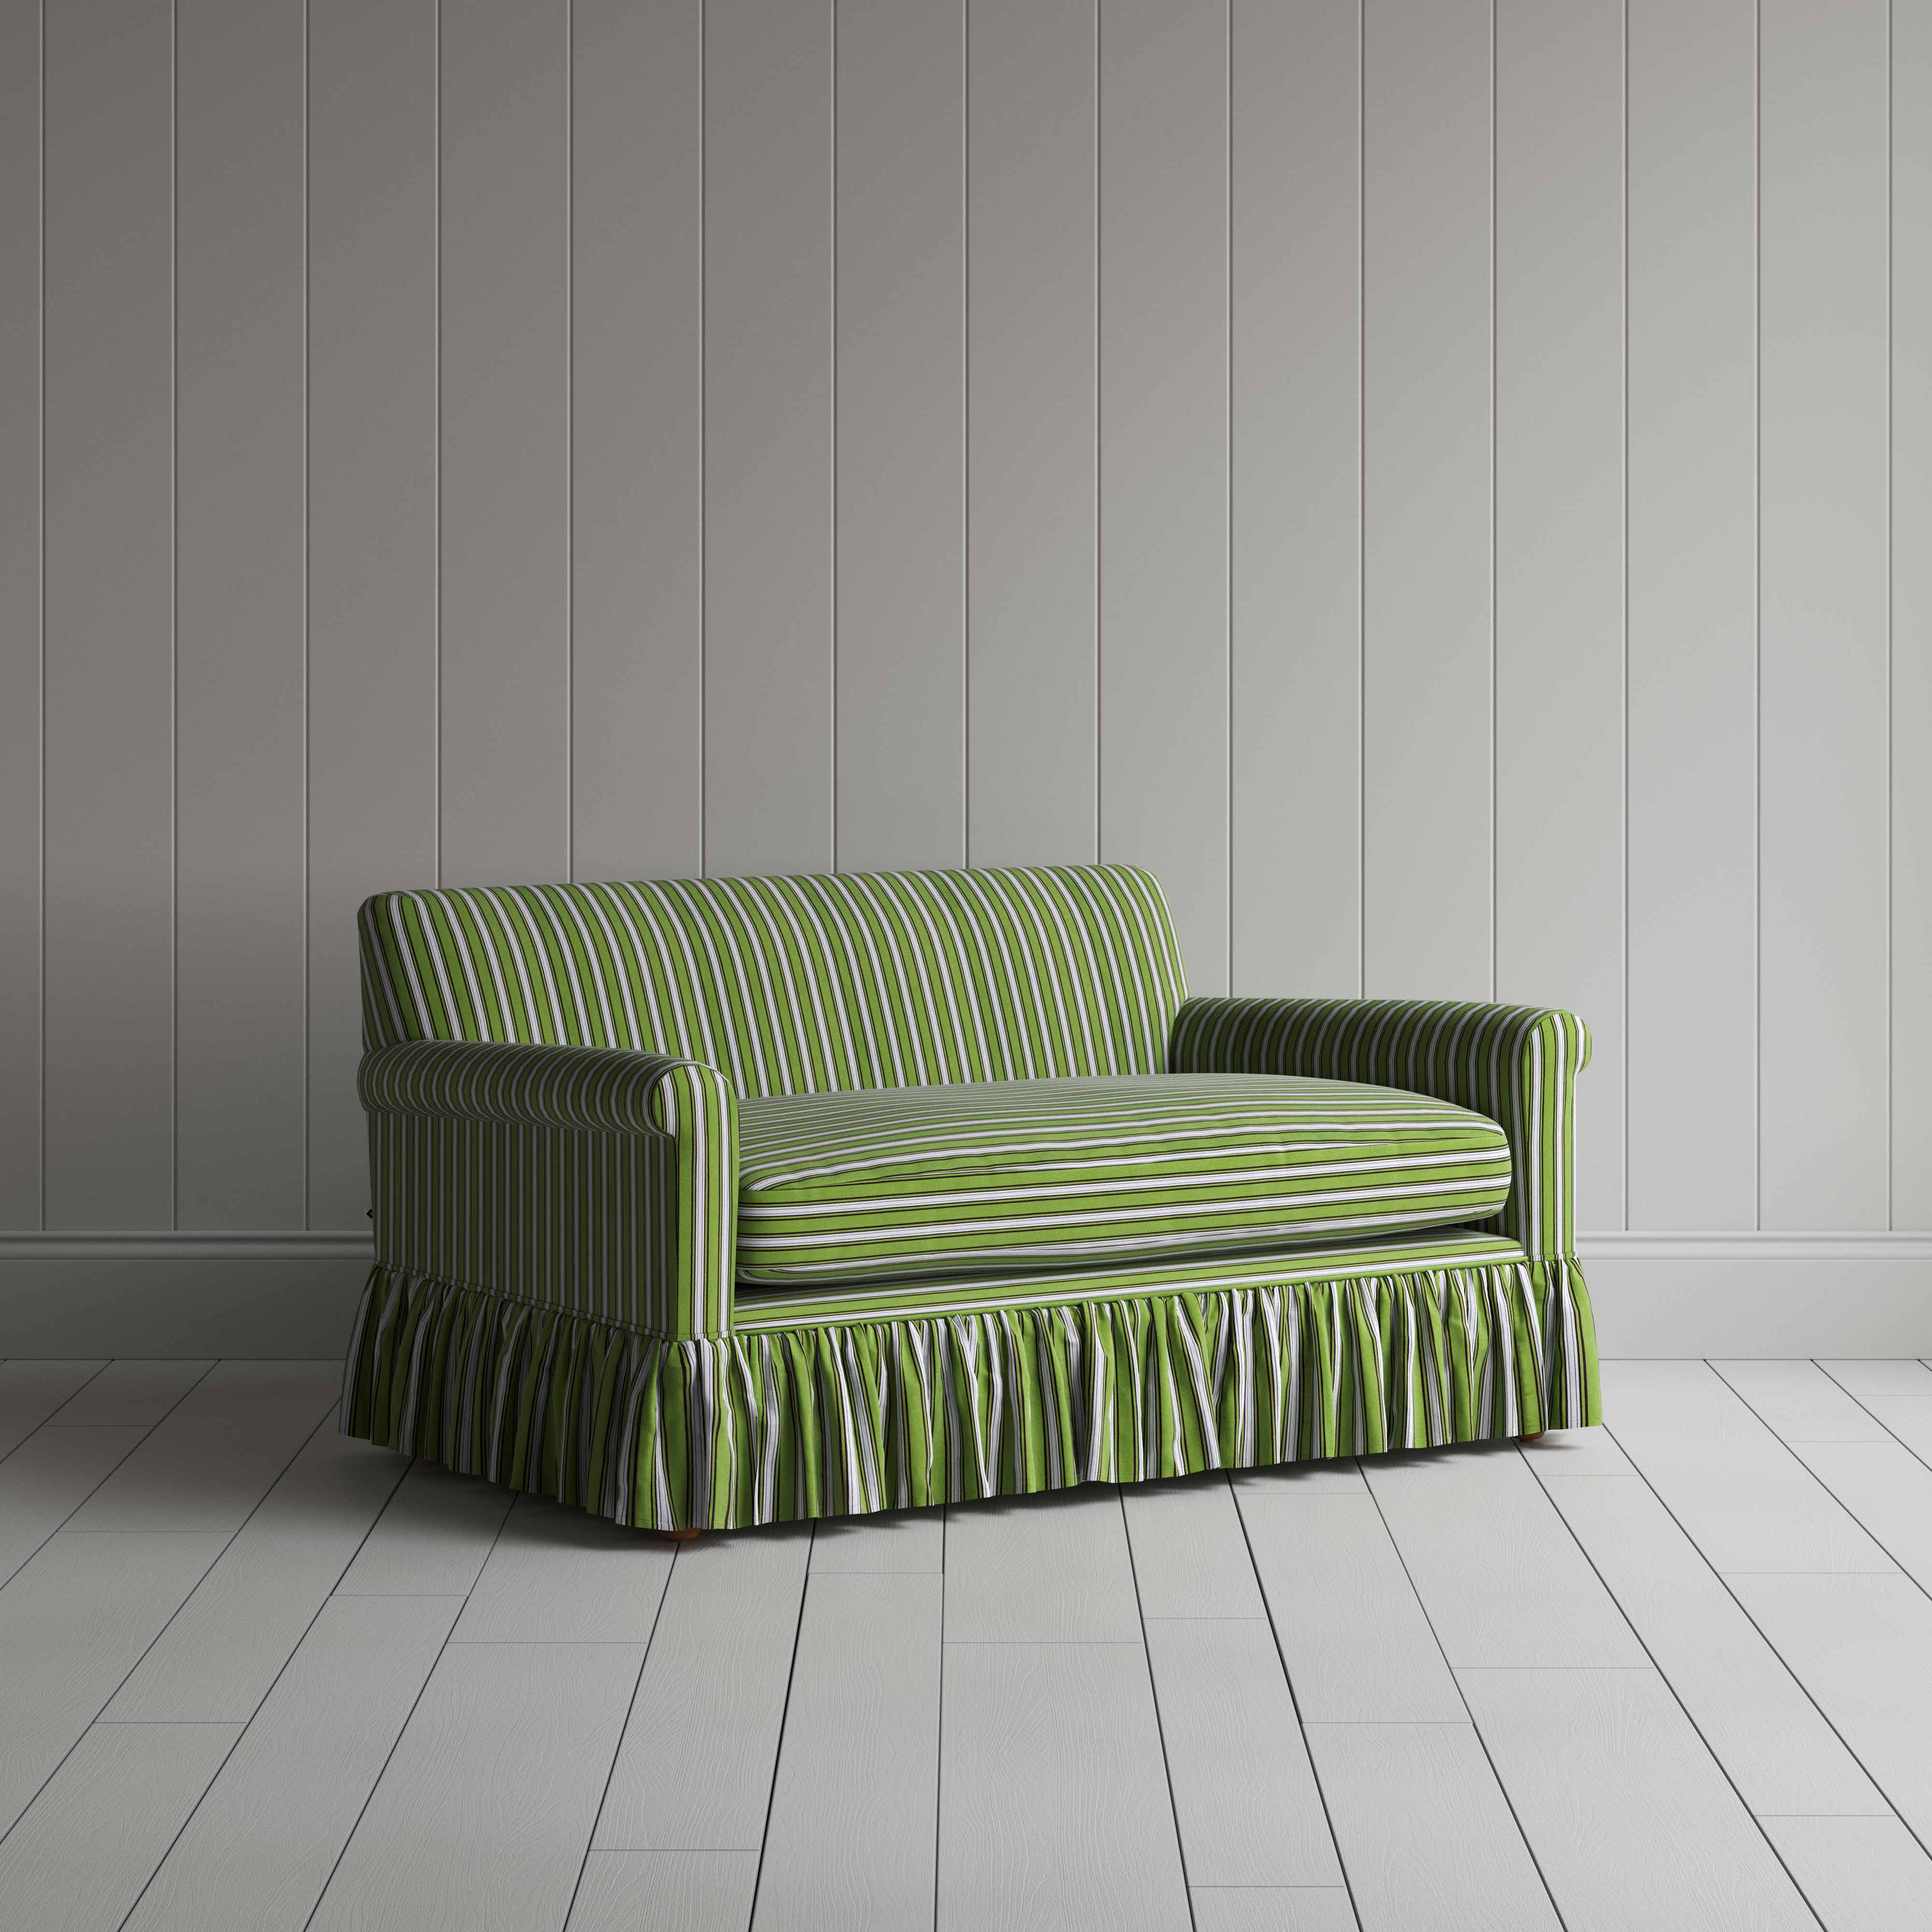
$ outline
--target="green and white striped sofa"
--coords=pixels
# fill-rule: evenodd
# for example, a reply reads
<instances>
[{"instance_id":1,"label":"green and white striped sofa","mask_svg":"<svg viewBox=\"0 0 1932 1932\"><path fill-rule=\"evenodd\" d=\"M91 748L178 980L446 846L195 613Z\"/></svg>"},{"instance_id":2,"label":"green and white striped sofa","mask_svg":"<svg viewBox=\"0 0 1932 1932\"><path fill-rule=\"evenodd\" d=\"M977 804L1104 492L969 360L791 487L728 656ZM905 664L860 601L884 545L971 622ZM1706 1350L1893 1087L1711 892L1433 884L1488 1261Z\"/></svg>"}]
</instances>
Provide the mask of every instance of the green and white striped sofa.
<instances>
[{"instance_id":1,"label":"green and white striped sofa","mask_svg":"<svg viewBox=\"0 0 1932 1932\"><path fill-rule=\"evenodd\" d=\"M1588 1034L1568 1013L1491 1004L1188 998L1169 914L1150 876L1108 866L398 892L370 899L361 920L376 1253L349 1357L342 1426L352 1434L642 1526L728 1528L1204 1470L1526 1434L1598 1419L1592 1318L1571 1235L1571 1102Z\"/></svg>"}]
</instances>

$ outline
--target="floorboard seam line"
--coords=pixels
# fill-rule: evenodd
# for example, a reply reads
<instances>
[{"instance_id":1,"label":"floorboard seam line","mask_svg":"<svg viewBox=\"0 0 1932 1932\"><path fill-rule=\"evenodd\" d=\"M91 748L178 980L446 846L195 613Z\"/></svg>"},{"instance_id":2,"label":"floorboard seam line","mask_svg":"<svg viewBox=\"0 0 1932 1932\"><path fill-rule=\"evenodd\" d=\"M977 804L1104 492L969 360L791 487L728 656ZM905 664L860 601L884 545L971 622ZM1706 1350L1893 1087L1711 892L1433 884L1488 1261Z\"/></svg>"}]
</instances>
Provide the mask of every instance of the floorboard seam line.
<instances>
[{"instance_id":1,"label":"floorboard seam line","mask_svg":"<svg viewBox=\"0 0 1932 1932\"><path fill-rule=\"evenodd\" d=\"M1712 1761L1754 1826L1806 1908L1824 1931L1823 1921L1780 1850L1763 1827L1725 1764L1704 1732L1668 1674L1660 1666L1648 1643L1564 1513L1556 1504L1546 1490L1542 1490L1546 1505L1559 1520L1650 1661L1649 1667L1670 1695ZM1535 1477L1533 1461L1518 1444L1516 1454Z\"/></svg>"},{"instance_id":2,"label":"floorboard seam line","mask_svg":"<svg viewBox=\"0 0 1932 1932\"><path fill-rule=\"evenodd\" d=\"M1616 1444L1630 1460L1639 1475L1670 1520L1675 1524L1699 1558L1704 1563L1771 1652L1784 1666L1794 1684L1817 1712L1822 1721L1840 1743L1852 1759L1888 1804L1892 1798L1865 1762L1810 1690L1798 1671L1794 1668L1751 1612L1750 1607L1730 1586L1726 1572L1718 1570L1684 1523L1678 1517L1667 1501L1643 1471L1636 1460L1620 1442ZM1932 1846L1928 1846L1916 1830L1901 1816L1901 1822L1922 1850L1932 1857ZM1858 1572L1839 1574L1892 1574L1888 1572ZM1616 1438L1606 1426L1606 1432L1616 1443ZM1825 1574L1814 1572L1808 1573L1766 1573L1770 1574ZM1754 1573L1737 1572L1741 1574Z\"/></svg>"},{"instance_id":3,"label":"floorboard seam line","mask_svg":"<svg viewBox=\"0 0 1932 1932\"><path fill-rule=\"evenodd\" d=\"M362 1826L374 1797L416 1713L449 1645L449 1633L453 1631L463 1612L459 1609L424 1676L402 1724L399 1726L388 1749L363 1797L355 1819L331 1864L330 1869L303 1922L304 1932L308 1932L335 1877L348 1848ZM498 1523L484 1559L485 1564L502 1534L510 1512L507 1511ZM395 1492L392 1492L391 1502L375 1520L378 1523L393 1502ZM471 1589L460 1592L466 1604L473 1590L473 1579ZM374 1524L365 1534L373 1534ZM482 1565L479 1565L477 1574L480 1576ZM458 1594L448 1592L444 1595ZM413 1460L409 1467L416 1466ZM398 1492L402 1485L399 1480ZM404 1479L410 1471L405 1469Z\"/></svg>"},{"instance_id":4,"label":"floorboard seam line","mask_svg":"<svg viewBox=\"0 0 1932 1932\"><path fill-rule=\"evenodd\" d=\"M1346 1860L1334 1828L1332 1812L1315 1753L1307 1748L1307 1721L1302 1717L1298 1696L1282 1645L1280 1631L1255 1557L1252 1539L1241 1505L1241 1488L1230 1480L1229 1486L1257 1588L1260 1592L1270 1633L1288 1690L1298 1730L1303 1733L1302 1742L1352 1917L1360 1932L1360 1917Z\"/></svg>"},{"instance_id":5,"label":"floorboard seam line","mask_svg":"<svg viewBox=\"0 0 1932 1932\"><path fill-rule=\"evenodd\" d=\"M764 1826L758 1849L758 1862L747 1919L748 1928L755 1922L779 1767L783 1756L804 1613L811 1585L811 1557L816 1540L817 1524L814 1523L808 1538L785 1692L777 1736L775 1740Z\"/></svg>"},{"instance_id":6,"label":"floorboard seam line","mask_svg":"<svg viewBox=\"0 0 1932 1932\"><path fill-rule=\"evenodd\" d=\"M671 1563L657 1600L650 1630L646 1634L623 1723L618 1727L614 1748L580 1861L578 1871L562 1922L566 1929L575 1909L616 1768L633 1715L643 1677L676 1573L678 1560L684 1546L680 1544L673 1546Z\"/></svg>"},{"instance_id":7,"label":"floorboard seam line","mask_svg":"<svg viewBox=\"0 0 1932 1932\"><path fill-rule=\"evenodd\" d=\"M1126 1509L1124 1493L1117 1486L1116 1494L1141 1633L1140 1651L1156 1720L1157 1740L1162 1757L1164 1781L1168 1794L1170 1816L1187 1906L1190 1932L1196 1925L1187 1865L1186 1852L1174 1796L1172 1772L1166 1745L1164 1721L1146 1633L1146 1619L1142 1607L1131 1529Z\"/></svg>"},{"instance_id":8,"label":"floorboard seam line","mask_svg":"<svg viewBox=\"0 0 1932 1932\"><path fill-rule=\"evenodd\" d=\"M1389 1523L1373 1483L1364 1484L1415 1600L1468 1718L1471 1728L1490 1768L1493 1779L1548 1898L1559 1928L1568 1932L1568 1924L1538 1856L1516 1812L1514 1800L1495 1764L1488 1743L1474 1718L1422 1595L1415 1584L1406 1556Z\"/></svg>"}]
</instances>

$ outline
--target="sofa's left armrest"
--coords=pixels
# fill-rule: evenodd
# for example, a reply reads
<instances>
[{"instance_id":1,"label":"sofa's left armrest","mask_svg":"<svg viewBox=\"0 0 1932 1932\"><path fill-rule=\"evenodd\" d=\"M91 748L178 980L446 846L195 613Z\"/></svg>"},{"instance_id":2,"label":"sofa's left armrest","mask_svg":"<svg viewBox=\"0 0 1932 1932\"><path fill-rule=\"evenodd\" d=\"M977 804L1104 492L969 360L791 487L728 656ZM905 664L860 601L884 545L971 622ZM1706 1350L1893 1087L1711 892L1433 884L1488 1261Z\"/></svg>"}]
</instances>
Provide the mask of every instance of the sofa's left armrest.
<instances>
[{"instance_id":1,"label":"sofa's left armrest","mask_svg":"<svg viewBox=\"0 0 1932 1932\"><path fill-rule=\"evenodd\" d=\"M693 1060L600 1048L419 1040L388 1046L367 1054L358 1072L358 1091L370 1118L378 1256L384 1263L673 1336L722 1336L729 1332L734 1268L737 1178L736 1094L722 1072Z\"/></svg>"},{"instance_id":2,"label":"sofa's left armrest","mask_svg":"<svg viewBox=\"0 0 1932 1932\"><path fill-rule=\"evenodd\" d=\"M1474 1002L1198 998L1186 1001L1175 1018L1168 1060L1172 1071L1276 1073L1360 1082L1426 1094L1496 1120L1508 1135L1513 1166L1510 1194L1501 1214L1482 1225L1516 1240L1534 1258L1564 1257L1574 1252L1573 1145L1574 1078L1589 1060L1589 1033L1580 1018L1563 1010Z\"/></svg>"}]
</instances>

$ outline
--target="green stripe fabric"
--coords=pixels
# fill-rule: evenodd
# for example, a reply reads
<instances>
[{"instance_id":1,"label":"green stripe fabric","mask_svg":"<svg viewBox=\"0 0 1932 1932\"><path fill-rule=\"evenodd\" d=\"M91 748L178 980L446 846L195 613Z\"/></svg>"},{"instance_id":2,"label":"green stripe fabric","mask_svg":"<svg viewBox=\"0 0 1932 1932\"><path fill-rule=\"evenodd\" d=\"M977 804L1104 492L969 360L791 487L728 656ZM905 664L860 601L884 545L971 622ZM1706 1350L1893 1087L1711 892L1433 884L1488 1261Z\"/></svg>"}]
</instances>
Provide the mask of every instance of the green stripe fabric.
<instances>
[{"instance_id":1,"label":"green stripe fabric","mask_svg":"<svg viewBox=\"0 0 1932 1932\"><path fill-rule=\"evenodd\" d=\"M358 1085L370 1118L376 1255L389 1264L472 1282L585 1315L646 1324L669 1336L724 1334L729 1324L735 1262L738 1100L721 1073L688 1061L611 1051L435 1041L393 1045L365 1057Z\"/></svg>"},{"instance_id":2,"label":"green stripe fabric","mask_svg":"<svg viewBox=\"0 0 1932 1932\"><path fill-rule=\"evenodd\" d=\"M366 1044L433 1039L610 1047L695 1061L719 1070L741 1096L1163 1071L1172 1018L1186 993L1179 952L1158 884L1136 868L1113 866L495 887L382 893L361 912Z\"/></svg>"},{"instance_id":3,"label":"green stripe fabric","mask_svg":"<svg viewBox=\"0 0 1932 1932\"><path fill-rule=\"evenodd\" d=\"M1370 1082L1433 1096L1497 1121L1507 1135L1514 1159L1514 1184L1508 1201L1486 1225L1517 1241L1534 1258L1569 1257L1574 1250L1571 1162L1574 1078L1588 1063L1589 1033L1575 1014L1541 1008L1436 1001L1198 998L1186 1002L1175 1020L1170 1061L1175 1072L1273 1073Z\"/></svg>"},{"instance_id":4,"label":"green stripe fabric","mask_svg":"<svg viewBox=\"0 0 1932 1932\"><path fill-rule=\"evenodd\" d=\"M1358 1084L1250 1075L1185 1075L976 1084L748 1100L742 1103L737 1266L748 1284L836 1278L856 1281L1258 1247L1478 1220L1500 1208L1510 1188L1510 1149L1500 1126L1462 1108L1421 1095Z\"/></svg>"},{"instance_id":5,"label":"green stripe fabric","mask_svg":"<svg viewBox=\"0 0 1932 1932\"><path fill-rule=\"evenodd\" d=\"M639 1526L723 1528L1231 1468L1497 1438L1599 1420L1588 1297L1567 1263L1516 1261L1108 1299L670 1339L436 1278L379 1266L371 1280L347 1364L343 1426L352 1434Z\"/></svg>"}]
</instances>

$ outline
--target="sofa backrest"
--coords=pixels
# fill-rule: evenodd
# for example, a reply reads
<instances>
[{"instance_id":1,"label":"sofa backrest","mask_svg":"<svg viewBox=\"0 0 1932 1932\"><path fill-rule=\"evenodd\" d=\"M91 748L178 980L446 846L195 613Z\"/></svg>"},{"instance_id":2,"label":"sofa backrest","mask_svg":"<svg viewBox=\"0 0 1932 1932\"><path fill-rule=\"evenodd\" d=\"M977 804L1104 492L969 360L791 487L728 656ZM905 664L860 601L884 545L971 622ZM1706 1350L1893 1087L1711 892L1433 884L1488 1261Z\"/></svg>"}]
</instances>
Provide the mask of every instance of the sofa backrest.
<instances>
[{"instance_id":1,"label":"sofa backrest","mask_svg":"<svg viewBox=\"0 0 1932 1932\"><path fill-rule=\"evenodd\" d=\"M1171 1022L1186 991L1172 922L1156 881L1130 866L1100 866L454 889L378 894L360 912L366 1045L426 1039L596 1045L676 1054L718 1067L748 1096L974 1081L1166 1071Z\"/></svg>"}]
</instances>

